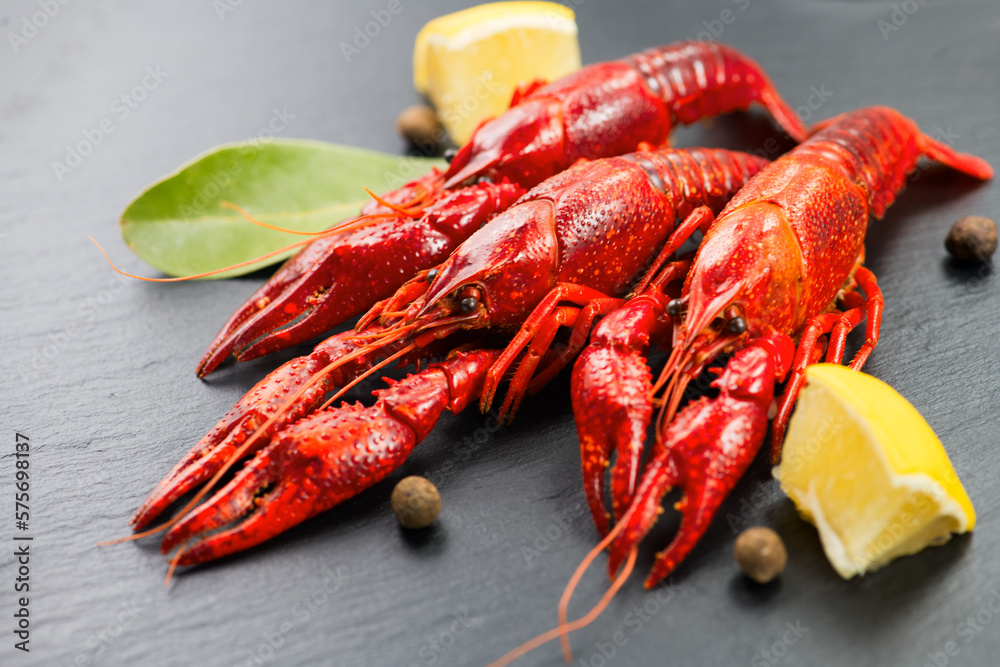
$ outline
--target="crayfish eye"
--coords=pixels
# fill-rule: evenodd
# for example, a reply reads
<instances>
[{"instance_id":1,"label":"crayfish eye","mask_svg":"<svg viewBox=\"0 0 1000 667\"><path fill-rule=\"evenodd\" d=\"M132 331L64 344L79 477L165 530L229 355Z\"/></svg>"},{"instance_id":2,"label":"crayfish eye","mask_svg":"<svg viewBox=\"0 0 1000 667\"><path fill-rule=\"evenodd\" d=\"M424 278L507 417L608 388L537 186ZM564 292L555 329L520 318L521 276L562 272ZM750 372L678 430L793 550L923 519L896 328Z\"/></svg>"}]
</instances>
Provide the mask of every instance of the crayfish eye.
<instances>
[{"instance_id":1,"label":"crayfish eye","mask_svg":"<svg viewBox=\"0 0 1000 667\"><path fill-rule=\"evenodd\" d=\"M739 307L735 305L730 305L724 311L723 316L726 321L726 328L730 334L741 335L747 330L747 324L745 320L741 315L741 311Z\"/></svg>"},{"instance_id":2,"label":"crayfish eye","mask_svg":"<svg viewBox=\"0 0 1000 667\"><path fill-rule=\"evenodd\" d=\"M464 314L471 314L476 310L480 302L476 297L472 296L463 297L459 302L459 310Z\"/></svg>"},{"instance_id":3,"label":"crayfish eye","mask_svg":"<svg viewBox=\"0 0 1000 667\"><path fill-rule=\"evenodd\" d=\"M480 289L474 286L467 286L458 293L457 298L457 303L459 311L465 315L473 314L480 306L482 302L482 297Z\"/></svg>"},{"instance_id":4,"label":"crayfish eye","mask_svg":"<svg viewBox=\"0 0 1000 667\"><path fill-rule=\"evenodd\" d=\"M681 298L676 298L669 301L666 308L668 314L672 317L677 317L682 314L683 308L683 302Z\"/></svg>"}]
</instances>

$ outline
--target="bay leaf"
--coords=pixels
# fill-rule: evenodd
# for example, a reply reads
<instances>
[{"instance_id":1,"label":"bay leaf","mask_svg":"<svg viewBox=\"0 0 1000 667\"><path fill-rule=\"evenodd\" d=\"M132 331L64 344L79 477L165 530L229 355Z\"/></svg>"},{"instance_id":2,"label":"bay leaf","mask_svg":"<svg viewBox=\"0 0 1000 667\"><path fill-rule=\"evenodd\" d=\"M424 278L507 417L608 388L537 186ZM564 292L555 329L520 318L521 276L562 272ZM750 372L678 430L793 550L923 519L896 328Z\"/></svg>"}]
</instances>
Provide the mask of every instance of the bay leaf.
<instances>
[{"instance_id":1,"label":"bay leaf","mask_svg":"<svg viewBox=\"0 0 1000 667\"><path fill-rule=\"evenodd\" d=\"M299 231L320 231L357 214L370 198L365 187L378 194L396 188L436 167L442 168L447 165L441 159L398 156L318 141L291 139L276 139L222 145L202 154L144 190L125 208L120 221L121 233L129 248L143 260L169 276L189 276L244 262L307 238L253 225L238 212L219 206L224 200L245 208L252 217L270 224ZM298 249L210 277L221 278L242 275L286 259Z\"/></svg>"}]
</instances>

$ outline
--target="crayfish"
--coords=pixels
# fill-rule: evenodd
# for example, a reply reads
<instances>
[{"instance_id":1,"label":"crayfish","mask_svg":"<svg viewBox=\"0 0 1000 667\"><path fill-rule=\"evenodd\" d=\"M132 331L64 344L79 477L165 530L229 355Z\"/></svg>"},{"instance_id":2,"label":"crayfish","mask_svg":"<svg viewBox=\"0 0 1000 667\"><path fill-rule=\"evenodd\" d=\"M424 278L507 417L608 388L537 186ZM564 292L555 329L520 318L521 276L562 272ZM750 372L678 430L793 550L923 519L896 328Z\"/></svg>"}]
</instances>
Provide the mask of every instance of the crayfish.
<instances>
[{"instance_id":1,"label":"crayfish","mask_svg":"<svg viewBox=\"0 0 1000 667\"><path fill-rule=\"evenodd\" d=\"M681 528L672 544L658 556L645 585L651 587L670 573L700 538L719 505L748 467L763 443L769 419L773 419L772 462L777 462L787 422L804 379L805 367L826 355L826 362L842 363L847 333L865 321L865 339L849 366L859 371L878 342L883 300L874 275L863 265L865 237L870 217L881 218L923 155L980 180L992 178L992 168L980 158L958 152L920 131L912 120L887 107L872 107L844 114L815 126L811 137L764 169L739 192L711 224L689 268L680 298L670 299L652 290L603 320L592 343L575 364L572 387L588 500L598 528L608 534L601 479L611 452L617 452L612 491L614 509L621 528L612 545L609 567L614 573L656 521L662 496L675 485L683 488ZM720 392L716 399L702 398L677 412L686 386L723 352L734 353L713 384ZM652 396L662 390L657 437L644 472L638 473L638 457L652 413ZM655 384L641 356L651 336L671 353ZM783 392L775 402L775 385L790 375ZM666 315L671 326L661 326L657 317Z\"/></svg>"},{"instance_id":2,"label":"crayfish","mask_svg":"<svg viewBox=\"0 0 1000 667\"><path fill-rule=\"evenodd\" d=\"M483 122L444 173L434 172L378 198L365 207L360 218L338 225L294 256L231 316L205 353L196 370L201 377L211 373L229 354L246 361L308 340L368 310L375 301L388 297L417 272L440 264L468 236L528 190L580 160L608 157L665 144L674 125L762 103L792 138L800 142L806 135L802 124L755 62L733 48L707 42L684 42L643 51L619 61L593 64L548 85L536 82L516 91L509 111Z\"/></svg>"},{"instance_id":3,"label":"crayfish","mask_svg":"<svg viewBox=\"0 0 1000 667\"><path fill-rule=\"evenodd\" d=\"M633 571L638 545L660 516L662 497L675 486L682 488L680 529L668 547L658 554L644 584L649 589L669 575L699 541L721 504L756 457L772 419L772 460L778 462L785 427L809 364L822 360L842 363L847 333L865 321L865 340L849 366L859 371L878 342L883 300L874 275L864 265L864 241L870 217L881 218L923 155L980 180L991 179L994 170L982 159L959 152L921 132L914 122L889 107L871 107L844 114L813 127L811 137L753 177L711 222L692 261L682 263L686 276L680 297L672 297L655 288L645 289L603 319L573 368L571 391L579 437L586 495L595 523L604 536L576 570L560 602L558 627L520 646L490 666L500 667L549 640L561 637L566 661L571 661L567 634L591 622ZM567 609L574 587L597 555L608 548L612 587L586 616L568 624ZM718 396L698 398L679 410L685 387L723 353L732 354L712 384ZM653 342L671 352L655 383L644 356ZM653 419L656 402L661 406L655 425L656 437L642 466L647 429ZM604 475L611 468L611 513L604 506ZM787 378L784 390L776 399L776 386ZM678 264L669 264L662 271L673 274Z\"/></svg>"}]
</instances>

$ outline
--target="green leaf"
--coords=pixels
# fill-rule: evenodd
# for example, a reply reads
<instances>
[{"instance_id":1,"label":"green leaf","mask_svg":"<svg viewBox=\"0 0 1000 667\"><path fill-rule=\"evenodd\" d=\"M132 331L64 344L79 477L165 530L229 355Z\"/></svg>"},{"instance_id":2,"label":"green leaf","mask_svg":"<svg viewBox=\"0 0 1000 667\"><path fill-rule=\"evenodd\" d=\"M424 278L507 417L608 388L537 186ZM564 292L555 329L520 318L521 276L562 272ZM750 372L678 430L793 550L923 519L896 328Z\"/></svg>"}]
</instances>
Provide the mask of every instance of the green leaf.
<instances>
[{"instance_id":1,"label":"green leaf","mask_svg":"<svg viewBox=\"0 0 1000 667\"><path fill-rule=\"evenodd\" d=\"M236 211L220 207L220 202L229 201L242 207L258 220L298 231L320 231L357 214L369 198L364 187L377 194L397 187L445 163L438 159L395 156L356 148L309 140L278 139L222 145L194 159L140 193L125 209L120 222L123 239L137 256L171 277L193 275L244 262L307 238L253 225ZM217 278L239 276L285 259L298 249L212 277Z\"/></svg>"}]
</instances>

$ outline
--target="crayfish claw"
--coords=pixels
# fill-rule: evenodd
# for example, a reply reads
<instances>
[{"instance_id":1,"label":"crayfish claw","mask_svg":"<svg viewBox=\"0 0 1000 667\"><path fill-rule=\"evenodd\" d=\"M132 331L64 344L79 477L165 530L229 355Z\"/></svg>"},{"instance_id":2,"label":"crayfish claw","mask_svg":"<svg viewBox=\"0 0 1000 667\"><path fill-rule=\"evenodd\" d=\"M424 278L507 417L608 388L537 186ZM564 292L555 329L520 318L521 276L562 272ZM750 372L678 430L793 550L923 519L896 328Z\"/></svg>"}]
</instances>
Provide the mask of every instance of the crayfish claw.
<instances>
[{"instance_id":1,"label":"crayfish claw","mask_svg":"<svg viewBox=\"0 0 1000 667\"><path fill-rule=\"evenodd\" d=\"M608 570L612 577L617 573L631 551L636 548L663 511L660 506L661 498L682 480L682 473L675 459L668 455L653 460L648 464L639 487L628 510L621 518L626 524L611 545L608 564Z\"/></svg>"},{"instance_id":2,"label":"crayfish claw","mask_svg":"<svg viewBox=\"0 0 1000 667\"><path fill-rule=\"evenodd\" d=\"M285 427L225 486L208 501L182 518L167 534L160 549L165 553L180 546L177 565L192 565L221 557L252 547L352 497L388 476L403 463L415 446L426 437L444 410L458 412L479 397L486 371L500 354L494 349L457 354L376 392L378 399L372 407L347 404L316 412Z\"/></svg>"},{"instance_id":3,"label":"crayfish claw","mask_svg":"<svg viewBox=\"0 0 1000 667\"><path fill-rule=\"evenodd\" d=\"M231 433L222 443L201 450L197 447L180 461L175 467L154 489L136 512L130 522L135 531L141 531L165 511L171 505L184 495L207 481L231 456L237 447L232 443L235 439Z\"/></svg>"},{"instance_id":4,"label":"crayfish claw","mask_svg":"<svg viewBox=\"0 0 1000 667\"><path fill-rule=\"evenodd\" d=\"M416 271L432 268L448 257L455 247L500 211L505 210L524 193L523 188L511 182L485 183L453 192L440 192L441 177L436 171L371 202L357 218L340 223L306 245L300 253L287 261L228 321L209 348L198 367L199 377L211 373L230 353L242 362L309 340L368 310L373 302L393 296L408 276L403 266Z\"/></svg>"},{"instance_id":5,"label":"crayfish claw","mask_svg":"<svg viewBox=\"0 0 1000 667\"><path fill-rule=\"evenodd\" d=\"M259 517L268 515L264 508L271 502L271 497L278 489L271 490L278 480L277 473L279 455L277 442L263 450L208 502L193 510L168 531L161 545L161 552L166 554L179 545L194 539L201 535L230 525L245 517ZM178 565L191 565L237 550L228 547L243 543L242 549L265 539L270 535L261 536L256 542L246 543L251 536L260 534L259 530L253 529L258 521L252 525L249 520L187 546L178 561Z\"/></svg>"},{"instance_id":6,"label":"crayfish claw","mask_svg":"<svg viewBox=\"0 0 1000 667\"><path fill-rule=\"evenodd\" d=\"M212 341L198 364L196 371L199 377L204 377L210 374L228 357L242 348L246 332L263 318L267 319L274 300L281 297L298 276L301 254L287 262L263 285L251 295L228 320Z\"/></svg>"},{"instance_id":7,"label":"crayfish claw","mask_svg":"<svg viewBox=\"0 0 1000 667\"><path fill-rule=\"evenodd\" d=\"M288 261L233 315L213 341L196 369L200 378L208 375L230 354L242 361L253 359L310 339L322 334L352 316L360 313L370 304L370 295L383 296L395 288L396 284L376 285L377 280L363 270L356 271L345 265L354 255L346 257L336 249L351 242L350 236L362 236L362 231L345 231L317 239ZM344 276L357 276L350 285L344 280ZM381 226L373 222L368 227Z\"/></svg>"},{"instance_id":8,"label":"crayfish claw","mask_svg":"<svg viewBox=\"0 0 1000 667\"><path fill-rule=\"evenodd\" d=\"M594 331L591 345L584 350L574 366L571 383L571 394L580 442L585 492L595 524L603 536L609 531L609 514L605 508L605 478L613 453L618 454L611 473L612 505L615 516L620 517L631 503L636 488L647 429L652 417L653 407L651 398L652 380L645 356L651 337L662 340L669 325L662 317L665 306L660 294L636 298L604 318Z\"/></svg>"},{"instance_id":9,"label":"crayfish claw","mask_svg":"<svg viewBox=\"0 0 1000 667\"><path fill-rule=\"evenodd\" d=\"M255 438L249 449L241 453L240 458L249 457L267 445L271 438L284 427L317 409L331 384L339 384L368 365L366 359L360 359L330 372L328 366L331 359L357 349L351 338L353 331L335 336L320 344L312 354L291 360L268 375L243 396L154 489L136 512L131 521L134 530L139 531L146 527L182 496L205 482L220 470L251 437Z\"/></svg>"},{"instance_id":10,"label":"crayfish claw","mask_svg":"<svg viewBox=\"0 0 1000 667\"><path fill-rule=\"evenodd\" d=\"M663 496L675 486L681 486L684 495L676 507L682 514L681 526L669 547L658 555L645 585L651 587L670 574L687 555L705 532L722 502L744 473L758 452L764 439L776 378L783 377L791 358L782 338L763 336L735 353L720 376L711 385L719 389L719 395L713 399L703 397L683 408L667 426L653 451L632 504L621 519L627 524L612 545L609 569L613 573L650 530L663 510L660 505Z\"/></svg>"}]
</instances>

